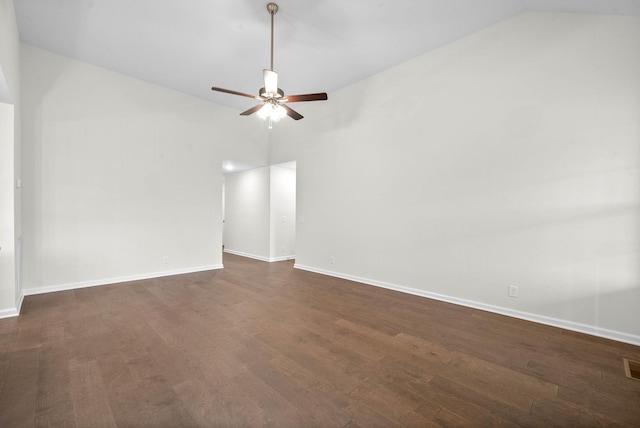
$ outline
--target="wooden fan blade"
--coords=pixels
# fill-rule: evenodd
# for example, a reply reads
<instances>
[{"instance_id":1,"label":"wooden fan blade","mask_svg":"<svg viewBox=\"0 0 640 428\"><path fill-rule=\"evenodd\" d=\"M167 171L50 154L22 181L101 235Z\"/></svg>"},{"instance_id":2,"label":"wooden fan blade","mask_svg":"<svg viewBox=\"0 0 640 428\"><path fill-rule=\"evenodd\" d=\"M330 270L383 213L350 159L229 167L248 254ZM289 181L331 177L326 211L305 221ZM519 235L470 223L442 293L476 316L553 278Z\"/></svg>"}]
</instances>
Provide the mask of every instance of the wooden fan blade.
<instances>
[{"instance_id":1,"label":"wooden fan blade","mask_svg":"<svg viewBox=\"0 0 640 428\"><path fill-rule=\"evenodd\" d=\"M278 86L277 87L278 81L278 74L272 70L264 69L263 72L264 81L265 87L264 85L265 91L269 94L277 94Z\"/></svg>"},{"instance_id":2,"label":"wooden fan blade","mask_svg":"<svg viewBox=\"0 0 640 428\"><path fill-rule=\"evenodd\" d=\"M256 112L262 108L264 104L259 104L239 114L242 115L247 116L252 114Z\"/></svg>"},{"instance_id":3,"label":"wooden fan blade","mask_svg":"<svg viewBox=\"0 0 640 428\"><path fill-rule=\"evenodd\" d=\"M303 116L294 110L289 107L285 104L280 104L286 111L288 116L294 119L295 120L299 120L303 118Z\"/></svg>"},{"instance_id":4,"label":"wooden fan blade","mask_svg":"<svg viewBox=\"0 0 640 428\"><path fill-rule=\"evenodd\" d=\"M256 96L240 92L222 88L216 87L215 87L210 88L214 91L216 91L230 94L242 96L256 99Z\"/></svg>"},{"instance_id":5,"label":"wooden fan blade","mask_svg":"<svg viewBox=\"0 0 640 428\"><path fill-rule=\"evenodd\" d=\"M289 103L290 102L314 101L323 100L327 100L328 98L327 94L325 93L315 93L313 94L290 95L285 96Z\"/></svg>"}]
</instances>

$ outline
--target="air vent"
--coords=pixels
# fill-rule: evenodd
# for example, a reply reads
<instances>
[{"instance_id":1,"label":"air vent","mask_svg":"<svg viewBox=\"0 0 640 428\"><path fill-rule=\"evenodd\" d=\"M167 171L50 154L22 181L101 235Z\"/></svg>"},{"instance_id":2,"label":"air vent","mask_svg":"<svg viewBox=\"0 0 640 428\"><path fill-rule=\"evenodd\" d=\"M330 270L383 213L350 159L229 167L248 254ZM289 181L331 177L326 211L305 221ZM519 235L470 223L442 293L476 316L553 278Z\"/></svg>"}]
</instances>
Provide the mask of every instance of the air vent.
<instances>
[{"instance_id":1,"label":"air vent","mask_svg":"<svg viewBox=\"0 0 640 428\"><path fill-rule=\"evenodd\" d=\"M623 358L624 363L625 373L628 378L634 379L640 381L640 362L632 361L625 358Z\"/></svg>"}]
</instances>

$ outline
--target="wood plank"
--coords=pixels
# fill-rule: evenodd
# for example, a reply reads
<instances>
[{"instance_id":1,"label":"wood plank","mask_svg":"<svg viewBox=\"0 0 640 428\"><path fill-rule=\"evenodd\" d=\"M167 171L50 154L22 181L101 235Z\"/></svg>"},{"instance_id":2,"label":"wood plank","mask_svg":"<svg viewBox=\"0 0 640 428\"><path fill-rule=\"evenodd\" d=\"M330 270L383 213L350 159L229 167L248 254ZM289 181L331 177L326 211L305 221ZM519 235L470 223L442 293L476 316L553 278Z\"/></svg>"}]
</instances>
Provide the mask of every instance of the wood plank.
<instances>
[{"instance_id":1,"label":"wood plank","mask_svg":"<svg viewBox=\"0 0 640 428\"><path fill-rule=\"evenodd\" d=\"M472 388L468 387L463 383L459 383L440 376L436 376L429 382L430 390L423 392L425 396L431 391L439 397L438 401L444 403L446 407L451 409L457 414L469 420L478 421L480 426L508 426L513 425L530 427L537 426L547 426L538 424L530 414L529 409L525 412L492 396L490 391L479 392Z\"/></svg>"},{"instance_id":2,"label":"wood plank","mask_svg":"<svg viewBox=\"0 0 640 428\"><path fill-rule=\"evenodd\" d=\"M71 396L73 400L75 417L78 425L84 427L91 427L95 426L106 427L115 427L116 423L109 402L105 387L99 367L96 361L74 364L69 366Z\"/></svg>"},{"instance_id":3,"label":"wood plank","mask_svg":"<svg viewBox=\"0 0 640 428\"><path fill-rule=\"evenodd\" d=\"M238 393L245 398L246 402L261 410L260 414L250 413L248 426L271 426L275 427L298 426L307 426L312 427L320 425L312 423L306 413L306 409L301 409L297 408L257 377L251 372L247 372L232 378L233 383L238 389Z\"/></svg>"},{"instance_id":4,"label":"wood plank","mask_svg":"<svg viewBox=\"0 0 640 428\"><path fill-rule=\"evenodd\" d=\"M0 397L0 426L4 427L23 426L32 426L34 423L37 399L38 368L39 360L39 348L30 347L27 349L14 351L7 372L6 377Z\"/></svg>"},{"instance_id":5,"label":"wood plank","mask_svg":"<svg viewBox=\"0 0 640 428\"><path fill-rule=\"evenodd\" d=\"M38 326L27 328L22 328L17 331L17 336L13 344L13 349L17 351L39 347L41 345L42 333L42 328L39 324Z\"/></svg>"},{"instance_id":6,"label":"wood plank","mask_svg":"<svg viewBox=\"0 0 640 428\"><path fill-rule=\"evenodd\" d=\"M556 397L558 386L531 376L473 357L465 356L458 356L447 367L442 376L466 385L482 394L493 397L499 401L525 412L529 411L535 397L549 398Z\"/></svg>"},{"instance_id":7,"label":"wood plank","mask_svg":"<svg viewBox=\"0 0 640 428\"><path fill-rule=\"evenodd\" d=\"M281 364L267 364L251 366L251 372L258 378L272 389L274 393L278 394L290 403L297 409L304 409L305 418L312 424L320 426L343 426L351 420L351 416L345 411L347 402L343 400L337 400L335 394L332 396L321 391L314 380L307 377L292 377L289 370L283 370Z\"/></svg>"},{"instance_id":8,"label":"wood plank","mask_svg":"<svg viewBox=\"0 0 640 428\"><path fill-rule=\"evenodd\" d=\"M39 354L38 377L37 395L36 404L36 418L37 424L46 422L54 425L74 421L73 403L70 391L70 382L68 364L67 353L62 342L44 344Z\"/></svg>"},{"instance_id":9,"label":"wood plank","mask_svg":"<svg viewBox=\"0 0 640 428\"><path fill-rule=\"evenodd\" d=\"M625 426L624 422L598 413L590 409L585 409L577 405L558 398L550 399L536 399L531 410L531 414L541 425L546 424L550 426L583 427L604 427Z\"/></svg>"},{"instance_id":10,"label":"wood plank","mask_svg":"<svg viewBox=\"0 0 640 428\"><path fill-rule=\"evenodd\" d=\"M377 384L365 383L349 394L352 401L358 402L372 409L384 409L384 414L386 418L392 421L399 426L428 426L432 418L436 416L440 409L439 405L434 407L432 403L427 402L420 397L407 390L402 392L394 391L386 386Z\"/></svg>"},{"instance_id":11,"label":"wood plank","mask_svg":"<svg viewBox=\"0 0 640 428\"><path fill-rule=\"evenodd\" d=\"M636 401L633 397L630 399L623 395L614 395L607 391L602 391L595 389L590 389L579 391L564 387L560 387L558 394L558 398L579 407L586 408L590 411L599 414L610 415L611 419L622 421L629 424L637 426L640 419L640 402Z\"/></svg>"},{"instance_id":12,"label":"wood plank","mask_svg":"<svg viewBox=\"0 0 640 428\"><path fill-rule=\"evenodd\" d=\"M442 427L474 427L478 426L477 422L468 420L453 412L445 407L443 407L433 418L438 425Z\"/></svg>"},{"instance_id":13,"label":"wood plank","mask_svg":"<svg viewBox=\"0 0 640 428\"><path fill-rule=\"evenodd\" d=\"M287 415L295 414L295 409L259 382L249 373L245 373L231 380L219 378L213 379L191 379L173 387L181 401L194 421L200 426L250 426L262 419L263 409L250 397L254 394L269 401L260 402L264 407L272 412L271 416L280 421L284 407ZM251 389L246 389L247 385L251 385Z\"/></svg>"}]
</instances>

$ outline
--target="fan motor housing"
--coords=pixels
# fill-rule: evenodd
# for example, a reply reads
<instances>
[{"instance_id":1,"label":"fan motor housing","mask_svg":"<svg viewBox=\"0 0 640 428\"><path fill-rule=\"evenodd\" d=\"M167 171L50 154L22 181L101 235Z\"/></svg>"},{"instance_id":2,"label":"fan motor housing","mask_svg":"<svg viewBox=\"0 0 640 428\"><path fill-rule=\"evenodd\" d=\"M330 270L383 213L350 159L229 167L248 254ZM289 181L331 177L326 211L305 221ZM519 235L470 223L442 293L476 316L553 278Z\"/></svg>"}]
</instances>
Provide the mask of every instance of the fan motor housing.
<instances>
[{"instance_id":1,"label":"fan motor housing","mask_svg":"<svg viewBox=\"0 0 640 428\"><path fill-rule=\"evenodd\" d=\"M279 88L277 89L277 93L275 94L271 94L267 93L265 87L262 87L259 91L259 96L262 97L268 97L270 96L276 98L280 98L284 97L284 92Z\"/></svg>"}]
</instances>

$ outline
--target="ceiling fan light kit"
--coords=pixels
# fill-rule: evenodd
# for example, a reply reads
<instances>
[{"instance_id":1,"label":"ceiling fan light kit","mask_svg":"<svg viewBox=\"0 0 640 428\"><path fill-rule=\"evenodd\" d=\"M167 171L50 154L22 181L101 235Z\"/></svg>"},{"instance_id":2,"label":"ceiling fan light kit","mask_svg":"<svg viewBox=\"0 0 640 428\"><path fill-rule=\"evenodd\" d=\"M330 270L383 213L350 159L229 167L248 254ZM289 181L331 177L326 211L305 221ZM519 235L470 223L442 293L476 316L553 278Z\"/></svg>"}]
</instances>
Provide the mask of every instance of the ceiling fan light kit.
<instances>
[{"instance_id":1,"label":"ceiling fan light kit","mask_svg":"<svg viewBox=\"0 0 640 428\"><path fill-rule=\"evenodd\" d=\"M327 100L328 98L326 93L318 93L294 95L285 97L284 91L278 87L278 75L273 69L274 47L274 17L278 10L278 5L274 3L267 3L267 10L271 17L271 44L270 69L264 69L263 73L264 87L260 88L257 97L246 93L217 87L210 88L214 91L252 98L263 102L239 114L247 116L257 112L258 116L263 119L268 119L269 129L272 129L273 122L277 122L285 116L288 116L295 120L299 120L304 117L284 103Z\"/></svg>"},{"instance_id":2,"label":"ceiling fan light kit","mask_svg":"<svg viewBox=\"0 0 640 428\"><path fill-rule=\"evenodd\" d=\"M281 105L274 103L266 103L258 110L257 115L262 119L266 119L268 118L270 122L269 126L271 130L273 120L274 121L278 121L284 117L287 113L285 109Z\"/></svg>"}]
</instances>

